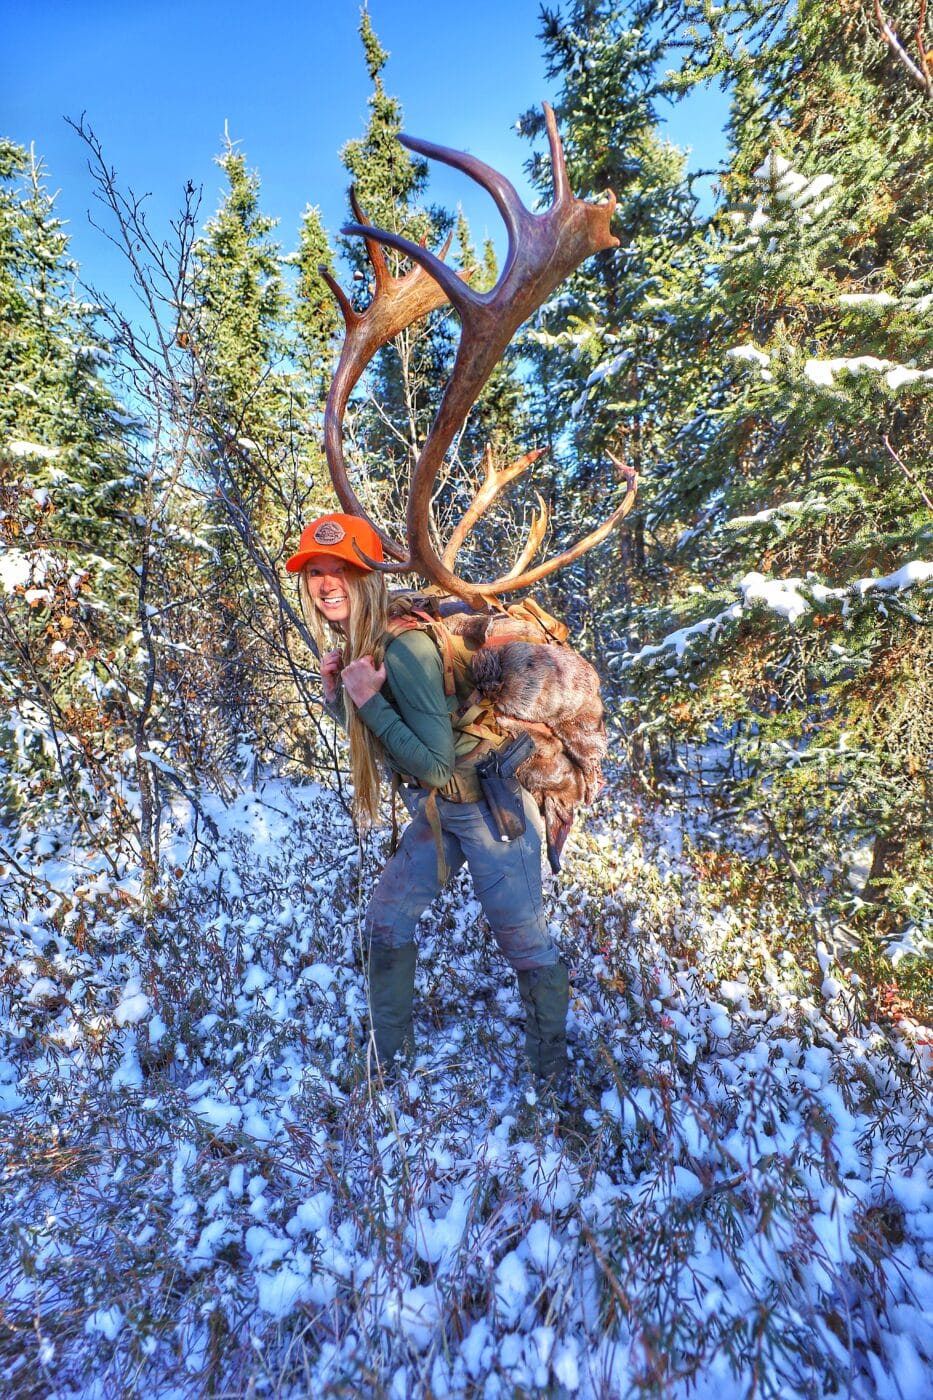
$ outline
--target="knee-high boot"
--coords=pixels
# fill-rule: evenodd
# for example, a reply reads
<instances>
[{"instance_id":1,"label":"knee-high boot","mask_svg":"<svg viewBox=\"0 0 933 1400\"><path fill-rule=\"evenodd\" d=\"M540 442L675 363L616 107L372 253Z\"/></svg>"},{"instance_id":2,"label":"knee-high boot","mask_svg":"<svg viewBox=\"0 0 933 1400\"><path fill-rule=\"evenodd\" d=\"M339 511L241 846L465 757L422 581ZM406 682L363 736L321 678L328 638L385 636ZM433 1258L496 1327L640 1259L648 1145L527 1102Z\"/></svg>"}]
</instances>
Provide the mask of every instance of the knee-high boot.
<instances>
[{"instance_id":1,"label":"knee-high boot","mask_svg":"<svg viewBox=\"0 0 933 1400\"><path fill-rule=\"evenodd\" d=\"M413 1053L414 1044L412 1007L417 953L414 942L397 947L389 947L375 943L371 945L368 963L368 985L373 1034L378 1057L383 1068L388 1068L400 1052L405 1056Z\"/></svg>"},{"instance_id":2,"label":"knee-high boot","mask_svg":"<svg viewBox=\"0 0 933 1400\"><path fill-rule=\"evenodd\" d=\"M525 1012L525 1050L532 1074L547 1087L559 1092L565 1085L567 1068L566 1049L566 1023L569 995L567 967L561 962L552 965L518 972L519 991Z\"/></svg>"}]
</instances>

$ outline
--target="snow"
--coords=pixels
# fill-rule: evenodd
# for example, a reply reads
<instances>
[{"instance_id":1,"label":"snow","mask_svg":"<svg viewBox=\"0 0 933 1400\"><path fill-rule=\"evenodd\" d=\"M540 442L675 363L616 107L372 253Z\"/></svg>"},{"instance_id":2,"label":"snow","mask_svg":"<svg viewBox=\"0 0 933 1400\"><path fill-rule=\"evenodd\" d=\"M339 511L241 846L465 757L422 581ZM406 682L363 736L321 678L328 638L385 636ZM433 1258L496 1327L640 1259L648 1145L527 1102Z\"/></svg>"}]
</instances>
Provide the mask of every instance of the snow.
<instances>
[{"instance_id":1,"label":"snow","mask_svg":"<svg viewBox=\"0 0 933 1400\"><path fill-rule=\"evenodd\" d=\"M806 511L813 511L822 512L830 509L825 503L817 501L804 502L800 501L789 501L774 507L766 508L752 515L734 517L726 522L726 528L733 529L742 528L752 525L767 523L777 517L796 514Z\"/></svg>"},{"instance_id":2,"label":"snow","mask_svg":"<svg viewBox=\"0 0 933 1400\"><path fill-rule=\"evenodd\" d=\"M745 605L760 603L772 611L784 617L791 623L795 622L810 610L810 605L798 590L802 581L798 579L774 579L753 571L746 575L739 583Z\"/></svg>"},{"instance_id":3,"label":"snow","mask_svg":"<svg viewBox=\"0 0 933 1400\"><path fill-rule=\"evenodd\" d=\"M832 199L827 193L836 182L833 175L824 173L809 177L793 169L789 161L778 152L773 149L754 173L754 178L768 189L768 197L780 204L788 204L796 210L804 210L803 220L806 221L829 207Z\"/></svg>"},{"instance_id":4,"label":"snow","mask_svg":"<svg viewBox=\"0 0 933 1400\"><path fill-rule=\"evenodd\" d=\"M309 1284L306 1275L289 1265L285 1265L272 1274L261 1273L257 1277L259 1308L279 1322L286 1317L302 1302L308 1301L310 1296Z\"/></svg>"},{"instance_id":5,"label":"snow","mask_svg":"<svg viewBox=\"0 0 933 1400\"><path fill-rule=\"evenodd\" d=\"M295 1215L286 1227L290 1235L297 1235L316 1232L327 1228L334 1205L334 1195L328 1191L320 1191L299 1205Z\"/></svg>"},{"instance_id":6,"label":"snow","mask_svg":"<svg viewBox=\"0 0 933 1400\"><path fill-rule=\"evenodd\" d=\"M785 1371L787 1400L853 1388L895 1400L895 1381L925 1374L931 1360L929 1261L933 1228L922 1027L889 1033L847 1014L850 981L824 948L810 970L772 956L773 928L741 910L706 906L692 891L682 814L636 815L619 793L568 842L565 875L547 889L547 915L573 967L574 1116L566 1123L529 1098L521 1068L521 1009L512 975L488 939L468 883L445 894L419 930L416 1060L390 1089L368 1083L365 1063L366 991L359 955L359 904L381 863L380 835L358 844L339 803L320 788L268 778L230 800L199 794L216 839L180 797L162 829L172 898L142 941L136 904L115 893L140 891L138 868L89 875L92 853L70 850L81 876L114 911L82 950L71 935L71 903L31 909L16 923L0 1006L0 1101L5 1131L33 1148L11 1154L10 1181L36 1266L8 1239L6 1310L22 1326L66 1308L74 1326L54 1332L55 1363L88 1391L104 1357L114 1384L185 1395L210 1355L211 1315L218 1311L217 1393L245 1393L252 1377L272 1376L281 1395L348 1393L475 1395L563 1394L587 1400L638 1393L644 1328L669 1319L672 1346L696 1371L695 1395L739 1397L755 1383L743 1329L754 1316ZM788 608L810 581L757 579L736 606ZM858 1279L851 1351L823 1332ZM884 593L929 582L933 568L918 561L872 583ZM40 868L65 891L62 835L50 832ZM630 1309L607 1308L613 1279ZM880 1211L891 1241L871 1222Z\"/></svg>"},{"instance_id":7,"label":"snow","mask_svg":"<svg viewBox=\"0 0 933 1400\"><path fill-rule=\"evenodd\" d=\"M715 638L716 633L725 623L738 617L741 612L741 606L736 604L729 607L712 618L705 619L669 634L658 643L647 645L625 659L627 664L643 661L659 654L672 647L678 658L682 657L690 643L695 638L708 635Z\"/></svg>"},{"instance_id":8,"label":"snow","mask_svg":"<svg viewBox=\"0 0 933 1400\"><path fill-rule=\"evenodd\" d=\"M918 369L897 364L893 361L869 355L823 359L812 358L805 361L803 373L812 383L824 387L833 387L836 374L850 374L856 376L866 373L882 374L889 388L895 390L907 383L933 379L933 369Z\"/></svg>"},{"instance_id":9,"label":"snow","mask_svg":"<svg viewBox=\"0 0 933 1400\"><path fill-rule=\"evenodd\" d=\"M93 1333L99 1333L110 1341L115 1341L122 1329L125 1321L123 1314L118 1305L114 1305L109 1308L95 1310L87 1319L85 1323L85 1331Z\"/></svg>"},{"instance_id":10,"label":"snow","mask_svg":"<svg viewBox=\"0 0 933 1400\"><path fill-rule=\"evenodd\" d=\"M239 1124L242 1118L242 1111L239 1106L221 1101L209 1095L205 1095L198 1098L191 1106L191 1112L206 1123L221 1132L225 1129Z\"/></svg>"},{"instance_id":11,"label":"snow","mask_svg":"<svg viewBox=\"0 0 933 1400\"><path fill-rule=\"evenodd\" d=\"M858 580L852 586L854 590L862 594L874 591L901 591L933 580L933 563L920 560L912 560L891 574L876 578L867 578Z\"/></svg>"},{"instance_id":12,"label":"snow","mask_svg":"<svg viewBox=\"0 0 933 1400\"><path fill-rule=\"evenodd\" d=\"M912 926L905 930L901 937L888 943L885 949L885 953L895 967L904 957L916 957L928 960L933 958L933 936L926 936L917 926Z\"/></svg>"},{"instance_id":13,"label":"snow","mask_svg":"<svg viewBox=\"0 0 933 1400\"><path fill-rule=\"evenodd\" d=\"M726 349L726 355L733 358L752 361L762 365L767 365L770 361L770 355L752 344L748 343Z\"/></svg>"},{"instance_id":14,"label":"snow","mask_svg":"<svg viewBox=\"0 0 933 1400\"><path fill-rule=\"evenodd\" d=\"M393 1329L398 1328L417 1351L423 1352L434 1338L441 1316L440 1300L436 1289L429 1286L419 1285L403 1290L400 1295L391 1295L385 1302L385 1323Z\"/></svg>"},{"instance_id":15,"label":"snow","mask_svg":"<svg viewBox=\"0 0 933 1400\"><path fill-rule=\"evenodd\" d=\"M135 1024L148 1016L150 1009L150 1001L147 995L141 990L141 981L137 976L128 980L125 986L120 1000L114 1012L114 1020L118 1026Z\"/></svg>"},{"instance_id":16,"label":"snow","mask_svg":"<svg viewBox=\"0 0 933 1400\"><path fill-rule=\"evenodd\" d=\"M27 440L13 439L6 442L4 449L13 458L32 458L42 460L52 460L60 455L60 448L34 443Z\"/></svg>"},{"instance_id":17,"label":"snow","mask_svg":"<svg viewBox=\"0 0 933 1400\"><path fill-rule=\"evenodd\" d=\"M741 617L750 607L761 606L794 624L811 611L811 600L821 605L882 592L901 592L933 582L933 563L915 558L888 575L857 579L843 586L831 587L809 578L792 577L783 579L767 576L755 571L750 572L737 582L743 600L712 616L670 633L657 643L647 644L634 653L627 653L621 658L620 670L643 663L672 650L679 661L694 640L707 636L714 638L722 626ZM744 524L770 517L774 510L763 512L760 517L737 518L729 524Z\"/></svg>"},{"instance_id":18,"label":"snow","mask_svg":"<svg viewBox=\"0 0 933 1400\"><path fill-rule=\"evenodd\" d=\"M495 1272L495 1298L497 1308L507 1326L515 1325L518 1321L529 1293L530 1284L524 1263L516 1251L510 1251L499 1263Z\"/></svg>"},{"instance_id":19,"label":"snow","mask_svg":"<svg viewBox=\"0 0 933 1400\"><path fill-rule=\"evenodd\" d=\"M840 294L838 299L841 304L855 306L883 306L896 305L898 299L890 293L882 291L877 293L856 293Z\"/></svg>"}]
</instances>

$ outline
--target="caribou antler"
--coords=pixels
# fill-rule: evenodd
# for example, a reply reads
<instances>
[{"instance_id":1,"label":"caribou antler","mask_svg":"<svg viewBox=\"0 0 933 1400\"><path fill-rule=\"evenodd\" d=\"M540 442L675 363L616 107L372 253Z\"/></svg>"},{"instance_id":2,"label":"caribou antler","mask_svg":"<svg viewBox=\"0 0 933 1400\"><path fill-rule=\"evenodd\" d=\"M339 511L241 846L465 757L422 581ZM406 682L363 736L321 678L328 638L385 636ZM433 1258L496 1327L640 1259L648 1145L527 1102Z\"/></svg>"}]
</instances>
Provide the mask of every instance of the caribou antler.
<instances>
[{"instance_id":1,"label":"caribou antler","mask_svg":"<svg viewBox=\"0 0 933 1400\"><path fill-rule=\"evenodd\" d=\"M535 449L519 458L507 467L500 470L496 468L492 446L487 444L483 459L485 476L472 501L453 532L441 558L443 567L453 570L460 548L477 523L506 485L519 476L543 454L544 449ZM546 508L541 501L545 514L545 520L540 532L542 538L547 521Z\"/></svg>"},{"instance_id":2,"label":"caribou antler","mask_svg":"<svg viewBox=\"0 0 933 1400\"><path fill-rule=\"evenodd\" d=\"M406 561L407 551L388 536L370 519L349 483L342 443L343 418L349 398L365 367L380 348L406 328L448 301L446 292L429 272L416 264L406 275L397 278L390 273L380 242L367 234L370 225L357 200L355 189L350 188L351 205L358 221L353 230L364 234L374 279L372 299L364 312L357 312L325 265L319 270L336 298L345 322L346 334L339 362L326 403L324 421L326 457L335 491L346 513L365 519L380 536L387 554L398 561ZM441 250L439 260L446 256L452 239L450 234Z\"/></svg>"},{"instance_id":3,"label":"caribou antler","mask_svg":"<svg viewBox=\"0 0 933 1400\"><path fill-rule=\"evenodd\" d=\"M470 155L405 136L399 138L407 148L460 169L488 191L502 214L508 233L508 255L497 285L485 294L473 290L439 257L402 236L358 220L341 231L365 238L376 273L376 292L366 313L356 313L335 283L328 278L347 321L347 339L325 417L326 454L338 496L349 513L365 515L348 484L340 442L340 424L349 394L369 356L405 325L448 299L461 319L461 335L454 368L427 439L413 471L406 518L408 550L381 536L394 562L368 564L389 571L417 571L444 590L458 595L475 607L500 594L526 587L575 559L604 539L633 505L638 478L626 471L628 490L622 503L606 522L580 542L549 561L526 569L546 530L546 512L535 520L530 541L517 565L508 573L481 585L468 582L452 572L456 552L466 533L488 504L470 506L468 526L439 559L430 540L430 507L435 481L447 451L516 330L575 268L594 252L619 245L609 226L617 201L610 190L605 204L595 205L572 197L553 111L545 104L554 191L552 207L538 216L527 210L507 178ZM374 252L375 240L409 257L417 267L403 279L389 279L387 270L380 274ZM493 475L492 497L517 472L510 468ZM422 270L429 282L410 282L421 291L408 302L402 288ZM405 314L423 300L425 306L402 322L403 302ZM438 291L433 300L424 289L433 279ZM477 496L478 502L488 484L490 465L487 460L487 479Z\"/></svg>"}]
</instances>

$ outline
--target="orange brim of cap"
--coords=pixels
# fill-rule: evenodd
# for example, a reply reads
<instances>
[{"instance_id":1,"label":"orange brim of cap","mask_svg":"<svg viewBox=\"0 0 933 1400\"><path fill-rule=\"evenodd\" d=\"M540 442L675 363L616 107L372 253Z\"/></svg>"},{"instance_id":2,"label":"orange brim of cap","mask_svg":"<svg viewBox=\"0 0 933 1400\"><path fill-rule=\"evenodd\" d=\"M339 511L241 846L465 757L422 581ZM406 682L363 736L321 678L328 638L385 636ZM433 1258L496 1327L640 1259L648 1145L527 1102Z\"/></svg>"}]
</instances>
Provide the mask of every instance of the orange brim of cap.
<instances>
[{"instance_id":1,"label":"orange brim of cap","mask_svg":"<svg viewBox=\"0 0 933 1400\"><path fill-rule=\"evenodd\" d=\"M331 515L312 522L302 531L298 551L286 561L286 571L298 573L312 557L319 556L331 557L349 563L363 571L372 572L373 566L366 562L367 557L378 563L384 560L382 543L375 531L364 521L345 515Z\"/></svg>"},{"instance_id":2,"label":"orange brim of cap","mask_svg":"<svg viewBox=\"0 0 933 1400\"><path fill-rule=\"evenodd\" d=\"M293 573L300 572L309 559L318 556L329 556L348 562L364 571L373 572L372 568L353 549L352 541L347 541L347 548L336 545L325 548L317 545L309 549L301 549L294 555L286 561L286 571Z\"/></svg>"}]
</instances>

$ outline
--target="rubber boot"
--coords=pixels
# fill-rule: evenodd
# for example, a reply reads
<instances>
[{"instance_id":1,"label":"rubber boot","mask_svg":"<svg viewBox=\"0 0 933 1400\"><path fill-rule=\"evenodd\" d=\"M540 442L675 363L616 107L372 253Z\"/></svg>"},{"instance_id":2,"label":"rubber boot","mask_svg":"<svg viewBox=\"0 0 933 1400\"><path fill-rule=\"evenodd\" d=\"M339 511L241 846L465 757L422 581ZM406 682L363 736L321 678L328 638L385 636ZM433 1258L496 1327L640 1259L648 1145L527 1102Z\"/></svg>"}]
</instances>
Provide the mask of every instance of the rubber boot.
<instances>
[{"instance_id":1,"label":"rubber boot","mask_svg":"<svg viewBox=\"0 0 933 1400\"><path fill-rule=\"evenodd\" d=\"M525 1052L537 1087L553 1095L560 1096L566 1088L567 1065L566 1046L566 1024L569 996L567 967L561 962L547 966L518 972L519 993L525 1010Z\"/></svg>"},{"instance_id":2,"label":"rubber boot","mask_svg":"<svg viewBox=\"0 0 933 1400\"><path fill-rule=\"evenodd\" d=\"M390 1068L398 1055L412 1055L414 1047L412 1004L417 953L414 942L397 947L389 947L378 944L371 945L368 967L368 983L373 1035L379 1061L384 1071Z\"/></svg>"}]
</instances>

